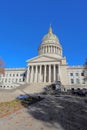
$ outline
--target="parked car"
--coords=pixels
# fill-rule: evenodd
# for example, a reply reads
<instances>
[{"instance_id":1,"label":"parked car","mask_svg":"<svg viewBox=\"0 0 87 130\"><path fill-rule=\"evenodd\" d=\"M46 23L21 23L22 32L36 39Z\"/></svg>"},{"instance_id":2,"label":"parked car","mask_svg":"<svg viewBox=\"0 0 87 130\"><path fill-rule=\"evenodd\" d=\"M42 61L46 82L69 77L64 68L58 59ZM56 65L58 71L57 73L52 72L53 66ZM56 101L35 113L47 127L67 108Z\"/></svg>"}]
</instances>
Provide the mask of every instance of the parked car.
<instances>
[{"instance_id":1,"label":"parked car","mask_svg":"<svg viewBox=\"0 0 87 130\"><path fill-rule=\"evenodd\" d=\"M86 92L79 88L76 89L72 88L71 91L72 94L82 96L86 96Z\"/></svg>"},{"instance_id":2,"label":"parked car","mask_svg":"<svg viewBox=\"0 0 87 130\"><path fill-rule=\"evenodd\" d=\"M83 88L82 90L86 95L87 93L87 89L85 88Z\"/></svg>"},{"instance_id":3,"label":"parked car","mask_svg":"<svg viewBox=\"0 0 87 130\"><path fill-rule=\"evenodd\" d=\"M26 94L27 95L21 95L23 94L19 95L16 99L23 100L21 99L26 99L30 96Z\"/></svg>"}]
</instances>

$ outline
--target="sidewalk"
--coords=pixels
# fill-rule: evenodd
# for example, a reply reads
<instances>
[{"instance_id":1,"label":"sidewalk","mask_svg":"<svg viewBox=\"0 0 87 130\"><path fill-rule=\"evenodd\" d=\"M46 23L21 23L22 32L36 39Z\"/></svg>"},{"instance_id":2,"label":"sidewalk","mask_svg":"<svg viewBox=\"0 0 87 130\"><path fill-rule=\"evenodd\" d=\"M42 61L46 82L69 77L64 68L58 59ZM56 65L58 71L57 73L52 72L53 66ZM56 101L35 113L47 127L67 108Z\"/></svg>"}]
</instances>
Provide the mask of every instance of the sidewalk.
<instances>
[{"instance_id":1,"label":"sidewalk","mask_svg":"<svg viewBox=\"0 0 87 130\"><path fill-rule=\"evenodd\" d=\"M0 120L0 129L3 130L65 130L61 128L59 124L59 127L57 123L57 128L51 127L53 126L48 123L44 123L43 121L38 120L34 118L28 113L27 108L26 110L25 108L15 113L13 113L13 114L1 119Z\"/></svg>"}]
</instances>

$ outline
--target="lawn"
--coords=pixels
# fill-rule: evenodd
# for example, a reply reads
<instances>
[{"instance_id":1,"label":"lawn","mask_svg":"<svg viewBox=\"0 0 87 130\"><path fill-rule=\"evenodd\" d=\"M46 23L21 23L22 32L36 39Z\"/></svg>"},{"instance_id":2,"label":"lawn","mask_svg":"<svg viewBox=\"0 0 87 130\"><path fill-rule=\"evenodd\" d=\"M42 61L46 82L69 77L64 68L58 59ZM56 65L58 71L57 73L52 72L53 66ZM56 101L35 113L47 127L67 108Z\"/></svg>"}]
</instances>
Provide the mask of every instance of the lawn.
<instances>
[{"instance_id":1,"label":"lawn","mask_svg":"<svg viewBox=\"0 0 87 130\"><path fill-rule=\"evenodd\" d=\"M34 97L29 97L25 99L17 100L15 100L7 102L1 102L0 105L0 118L2 118L15 112L25 107L26 108L30 105L35 103L43 99L44 98L42 98L38 96Z\"/></svg>"},{"instance_id":2,"label":"lawn","mask_svg":"<svg viewBox=\"0 0 87 130\"><path fill-rule=\"evenodd\" d=\"M0 105L0 118L2 118L8 115L14 113L12 112L18 111L18 110L23 108L22 104L21 106L21 101L17 100L12 100L14 101L5 102L1 102Z\"/></svg>"}]
</instances>

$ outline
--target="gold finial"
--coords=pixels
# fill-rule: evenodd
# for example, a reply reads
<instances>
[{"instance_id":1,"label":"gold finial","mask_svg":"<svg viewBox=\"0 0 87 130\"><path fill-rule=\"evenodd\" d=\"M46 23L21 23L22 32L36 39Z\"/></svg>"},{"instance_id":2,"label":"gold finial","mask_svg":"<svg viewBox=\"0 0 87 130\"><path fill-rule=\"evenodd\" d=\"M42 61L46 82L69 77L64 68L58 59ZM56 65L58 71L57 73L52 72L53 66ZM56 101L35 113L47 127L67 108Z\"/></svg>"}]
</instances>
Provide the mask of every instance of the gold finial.
<instances>
[{"instance_id":1,"label":"gold finial","mask_svg":"<svg viewBox=\"0 0 87 130\"><path fill-rule=\"evenodd\" d=\"M50 27L48 33L51 34L52 34L52 27L50 23Z\"/></svg>"}]
</instances>

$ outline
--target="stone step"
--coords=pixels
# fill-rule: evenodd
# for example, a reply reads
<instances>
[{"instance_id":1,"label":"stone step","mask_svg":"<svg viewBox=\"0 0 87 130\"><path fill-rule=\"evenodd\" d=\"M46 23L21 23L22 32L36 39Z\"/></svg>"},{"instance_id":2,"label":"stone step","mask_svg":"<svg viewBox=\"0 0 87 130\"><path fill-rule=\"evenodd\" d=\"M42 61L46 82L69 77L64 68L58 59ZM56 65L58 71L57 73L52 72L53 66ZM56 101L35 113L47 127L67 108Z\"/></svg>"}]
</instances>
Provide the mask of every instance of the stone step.
<instances>
[{"instance_id":1,"label":"stone step","mask_svg":"<svg viewBox=\"0 0 87 130\"><path fill-rule=\"evenodd\" d=\"M45 83L33 83L32 84L28 84L24 85L27 86L22 90L29 93L35 93L42 92L44 87L45 87L49 84Z\"/></svg>"}]
</instances>

